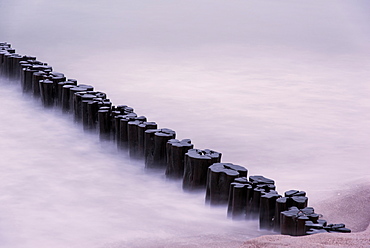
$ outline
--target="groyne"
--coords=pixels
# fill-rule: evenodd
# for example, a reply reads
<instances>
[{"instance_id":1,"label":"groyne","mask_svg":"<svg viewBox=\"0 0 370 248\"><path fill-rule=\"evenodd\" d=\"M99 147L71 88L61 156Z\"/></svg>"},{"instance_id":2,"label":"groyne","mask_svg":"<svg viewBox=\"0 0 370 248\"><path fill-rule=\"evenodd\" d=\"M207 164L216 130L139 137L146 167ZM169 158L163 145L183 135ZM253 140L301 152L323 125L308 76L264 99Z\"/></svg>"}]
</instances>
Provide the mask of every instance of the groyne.
<instances>
[{"instance_id":1,"label":"groyne","mask_svg":"<svg viewBox=\"0 0 370 248\"><path fill-rule=\"evenodd\" d=\"M324 232L351 232L344 224L329 224L308 205L308 199L306 192L298 190L290 190L281 195L276 191L275 181L260 175L248 175L247 168L227 162L222 162L222 153L211 149L197 148L189 139L177 140L175 130L158 127L157 123L137 114L132 107L125 105L116 105L112 103L105 92L96 91L92 85L78 84L78 80L68 78L62 73L53 71L52 66L31 56L17 54L10 44L5 42L0 42L0 75L12 82L19 83L21 90L26 94L31 95L46 108L57 108L67 115L72 115L75 122L80 124L85 131L92 131L98 134L100 140L115 143L119 152L128 153L131 159L140 160L145 168L161 168L167 177L176 180L182 180L182 187L185 192L205 192L205 203L214 206L224 206L227 210L228 216L232 219L258 220L260 228L274 231L286 235L299 236Z\"/></svg>"}]
</instances>

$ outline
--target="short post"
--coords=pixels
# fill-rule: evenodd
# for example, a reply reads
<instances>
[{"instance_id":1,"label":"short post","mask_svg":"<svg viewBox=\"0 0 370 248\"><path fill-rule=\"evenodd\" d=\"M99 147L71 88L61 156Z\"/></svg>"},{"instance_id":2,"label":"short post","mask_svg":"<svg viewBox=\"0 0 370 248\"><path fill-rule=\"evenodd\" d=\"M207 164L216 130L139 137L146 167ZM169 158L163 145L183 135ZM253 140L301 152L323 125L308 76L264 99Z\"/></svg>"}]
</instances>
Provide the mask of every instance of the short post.
<instances>
[{"instance_id":1,"label":"short post","mask_svg":"<svg viewBox=\"0 0 370 248\"><path fill-rule=\"evenodd\" d=\"M140 159L139 142L139 125L144 122L143 121L136 119L137 120L129 121L128 124L128 140L129 154L130 158L136 159ZM145 120L147 119L145 118L144 118Z\"/></svg>"},{"instance_id":2,"label":"short post","mask_svg":"<svg viewBox=\"0 0 370 248\"><path fill-rule=\"evenodd\" d=\"M43 71L38 71L33 74L32 81L32 92L34 97L40 97L40 86L39 82L42 80L47 79L47 75L49 74Z\"/></svg>"},{"instance_id":3,"label":"short post","mask_svg":"<svg viewBox=\"0 0 370 248\"><path fill-rule=\"evenodd\" d=\"M221 161L221 153L207 149L203 150L197 149L191 149L185 154L184 171L183 182L182 186L184 191L190 191L201 190L206 188L207 177L208 167L212 165L213 163L217 163Z\"/></svg>"},{"instance_id":4,"label":"short post","mask_svg":"<svg viewBox=\"0 0 370 248\"><path fill-rule=\"evenodd\" d=\"M154 136L156 132L160 132L162 130L160 129L149 129L145 131L144 138L144 149L145 167L151 168L150 167L153 163L154 165L154 156L153 158L155 144L154 141Z\"/></svg>"},{"instance_id":5,"label":"short post","mask_svg":"<svg viewBox=\"0 0 370 248\"><path fill-rule=\"evenodd\" d=\"M246 212L246 207L248 196L248 189L252 189L252 188L251 184L234 182L230 184L229 198L228 201L228 217L230 217L233 219L240 219L245 218Z\"/></svg>"},{"instance_id":6,"label":"short post","mask_svg":"<svg viewBox=\"0 0 370 248\"><path fill-rule=\"evenodd\" d=\"M276 232L280 232L280 228L281 220L280 221L281 212L288 210L288 206L287 203L288 197L281 197L276 200L275 212L274 225L274 231Z\"/></svg>"},{"instance_id":7,"label":"short post","mask_svg":"<svg viewBox=\"0 0 370 248\"><path fill-rule=\"evenodd\" d=\"M246 217L251 219L255 219L259 218L260 204L262 195L263 195L270 192L275 190L274 180L267 178L263 176L258 175L256 176L250 176L249 178L249 182L250 182L252 186L251 197L249 201L247 202L246 211Z\"/></svg>"},{"instance_id":8,"label":"short post","mask_svg":"<svg viewBox=\"0 0 370 248\"><path fill-rule=\"evenodd\" d=\"M170 139L167 143L167 165L165 174L168 178L179 179L183 177L184 171L184 167L185 155L188 151L194 147L190 139L184 139L180 141L176 139Z\"/></svg>"},{"instance_id":9,"label":"short post","mask_svg":"<svg viewBox=\"0 0 370 248\"><path fill-rule=\"evenodd\" d=\"M281 234L288 235L296 236L297 230L297 221L296 221L298 217L299 209L295 207L290 207L289 210L281 212L281 216L280 217L281 221L281 225L280 230L281 228Z\"/></svg>"},{"instance_id":10,"label":"short post","mask_svg":"<svg viewBox=\"0 0 370 248\"><path fill-rule=\"evenodd\" d=\"M154 122L150 122L144 121L138 125L138 147L137 154L139 158L145 158L145 131L149 129L157 129L157 124Z\"/></svg>"},{"instance_id":11,"label":"short post","mask_svg":"<svg viewBox=\"0 0 370 248\"><path fill-rule=\"evenodd\" d=\"M24 92L28 92L32 91L32 82L33 74L39 71L35 66L31 66L33 67L26 68L24 71L24 77L22 82L21 83L23 91Z\"/></svg>"},{"instance_id":12,"label":"short post","mask_svg":"<svg viewBox=\"0 0 370 248\"><path fill-rule=\"evenodd\" d=\"M66 85L77 86L77 80L73 79L68 79L67 81L63 81L58 83L57 86L57 98L56 105L63 109L63 87Z\"/></svg>"},{"instance_id":13,"label":"short post","mask_svg":"<svg viewBox=\"0 0 370 248\"><path fill-rule=\"evenodd\" d=\"M87 116L88 120L87 121L87 125L86 130L95 130L97 126L98 118L99 105L99 101L94 99L91 101L87 101Z\"/></svg>"},{"instance_id":14,"label":"short post","mask_svg":"<svg viewBox=\"0 0 370 248\"><path fill-rule=\"evenodd\" d=\"M100 140L104 140L105 141L110 140L110 108L108 107L101 107L98 112L99 133Z\"/></svg>"},{"instance_id":15,"label":"short post","mask_svg":"<svg viewBox=\"0 0 370 248\"><path fill-rule=\"evenodd\" d=\"M117 142L117 145L119 149L128 149L128 122L135 120L136 116L136 114L133 115L129 114L131 115L127 115L120 119L120 135L119 142Z\"/></svg>"},{"instance_id":16,"label":"short post","mask_svg":"<svg viewBox=\"0 0 370 248\"><path fill-rule=\"evenodd\" d=\"M227 204L229 196L230 185L234 180L236 178L242 176L247 176L247 169L244 167L230 163L215 163L208 167L207 179L206 194L206 200L212 205L220 205Z\"/></svg>"},{"instance_id":17,"label":"short post","mask_svg":"<svg viewBox=\"0 0 370 248\"><path fill-rule=\"evenodd\" d=\"M41 100L45 108L46 107L53 107L54 105L54 86L52 81L48 79L44 79L46 80L40 80L40 90Z\"/></svg>"},{"instance_id":18,"label":"short post","mask_svg":"<svg viewBox=\"0 0 370 248\"><path fill-rule=\"evenodd\" d=\"M71 88L75 88L77 86L73 85L64 85L62 88L62 111L65 113L67 113L71 111L71 106L70 101L71 95L70 97L71 92Z\"/></svg>"},{"instance_id":19,"label":"short post","mask_svg":"<svg viewBox=\"0 0 370 248\"><path fill-rule=\"evenodd\" d=\"M176 135L175 131L174 131L170 129L164 128L159 131L153 133L149 132L150 135L149 140L146 136L145 141L146 145L145 143L146 148L149 148L150 150L145 151L146 155L145 160L145 167L148 168L165 168L166 166L166 159L167 155L166 148L166 144L170 139L174 139ZM157 130L155 129L150 129L145 131L145 133L152 130ZM149 141L152 144L148 144Z\"/></svg>"},{"instance_id":20,"label":"short post","mask_svg":"<svg viewBox=\"0 0 370 248\"><path fill-rule=\"evenodd\" d=\"M261 196L259 216L260 229L272 230L274 227L274 220L276 208L276 200L281 197L277 192L270 192Z\"/></svg>"}]
</instances>

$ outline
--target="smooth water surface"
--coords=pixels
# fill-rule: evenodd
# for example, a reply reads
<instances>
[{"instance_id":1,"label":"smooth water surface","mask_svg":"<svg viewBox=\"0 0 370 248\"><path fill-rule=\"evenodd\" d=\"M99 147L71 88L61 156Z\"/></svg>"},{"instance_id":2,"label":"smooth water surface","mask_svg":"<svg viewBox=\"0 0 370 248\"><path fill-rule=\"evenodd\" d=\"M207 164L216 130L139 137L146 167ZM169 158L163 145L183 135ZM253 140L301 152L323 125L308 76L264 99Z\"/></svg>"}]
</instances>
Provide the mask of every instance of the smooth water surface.
<instances>
[{"instance_id":1,"label":"smooth water surface","mask_svg":"<svg viewBox=\"0 0 370 248\"><path fill-rule=\"evenodd\" d=\"M311 1L307 3L292 1L151 1L66 1L20 0L0 3L0 36L2 41L8 41L22 54L34 55L80 83L91 84L98 90L106 92L115 105L124 104L132 106L139 115L146 115L149 120L176 131L178 138L190 138L198 149L209 148L223 153L223 160L248 167L250 175L263 175L275 180L280 193L290 189L307 190L311 206L353 184L369 181L370 143L370 89L369 4L365 1ZM190 195L182 192L180 182L167 181L161 173L145 171L142 164L131 161L108 144L101 144L96 136L84 133L71 119L55 110L44 110L38 101L22 95L19 86L3 81L0 88L2 106L1 115L1 187L0 236L5 247L145 247L192 247L210 245L204 242L238 244L248 238L265 234L257 229L257 222L234 222L227 219L224 208L211 209L204 205L203 194Z\"/></svg>"}]
</instances>

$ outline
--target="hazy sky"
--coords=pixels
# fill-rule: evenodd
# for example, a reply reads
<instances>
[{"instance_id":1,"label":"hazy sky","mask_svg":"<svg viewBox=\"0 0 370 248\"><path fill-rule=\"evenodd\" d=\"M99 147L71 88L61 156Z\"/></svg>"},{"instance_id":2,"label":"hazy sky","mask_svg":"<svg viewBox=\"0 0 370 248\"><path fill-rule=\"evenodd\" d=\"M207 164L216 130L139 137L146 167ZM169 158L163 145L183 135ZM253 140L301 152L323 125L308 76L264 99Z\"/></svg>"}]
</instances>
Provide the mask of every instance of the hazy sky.
<instances>
[{"instance_id":1,"label":"hazy sky","mask_svg":"<svg viewBox=\"0 0 370 248\"><path fill-rule=\"evenodd\" d=\"M66 44L71 43L78 46L83 46L88 44L96 45L97 49L109 46L126 48L133 47L160 49L184 49L191 50L198 47L216 45L229 45L282 47L319 52L339 52L357 51L367 45L370 34L368 25L370 18L368 14L370 10L370 3L364 0L360 1L339 0L313 1L308 2L287 0L283 1L216 1L206 0L196 1L192 0L186 1L117 1L113 0L103 1L73 1L67 0L50 2L45 0L1 1L0 30L1 37L11 42L20 42L26 39L30 42L44 43L50 46L63 47L60 43Z\"/></svg>"}]
</instances>

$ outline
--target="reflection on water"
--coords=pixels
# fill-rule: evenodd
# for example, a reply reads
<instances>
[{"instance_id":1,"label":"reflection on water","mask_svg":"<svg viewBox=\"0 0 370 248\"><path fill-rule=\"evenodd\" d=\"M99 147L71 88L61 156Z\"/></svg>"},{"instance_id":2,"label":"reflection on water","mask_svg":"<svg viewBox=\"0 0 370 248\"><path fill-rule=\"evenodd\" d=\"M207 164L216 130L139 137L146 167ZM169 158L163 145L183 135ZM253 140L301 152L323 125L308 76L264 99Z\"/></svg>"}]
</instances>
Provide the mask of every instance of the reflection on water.
<instances>
[{"instance_id":1,"label":"reflection on water","mask_svg":"<svg viewBox=\"0 0 370 248\"><path fill-rule=\"evenodd\" d=\"M276 180L279 193L294 188L307 191L312 206L321 199L359 181L369 181L370 113L369 54L368 4L361 1L314 1L304 4L282 1L278 3L255 1L192 1L172 3L147 1L136 3L125 1L58 1L30 0L0 4L1 39L11 42L19 53L33 55L52 65L54 69L108 94L114 104L128 104L140 115L145 115L160 126L176 130L179 138L191 138L197 148L210 148L223 153L223 161L246 166L251 174L261 174ZM130 161L108 144L101 144L95 135L84 134L79 126L74 126L71 118L53 110L44 110L38 102L19 93L19 87L2 82L0 89L3 107L1 111L1 174L0 235L7 247L119 247L123 245L146 247L159 243L180 245L223 240L240 242L244 239L263 234L257 230L257 223L232 222L226 219L225 209L210 209L204 205L203 196L183 194L179 182L167 182L162 174L145 172L143 166Z\"/></svg>"}]
</instances>

